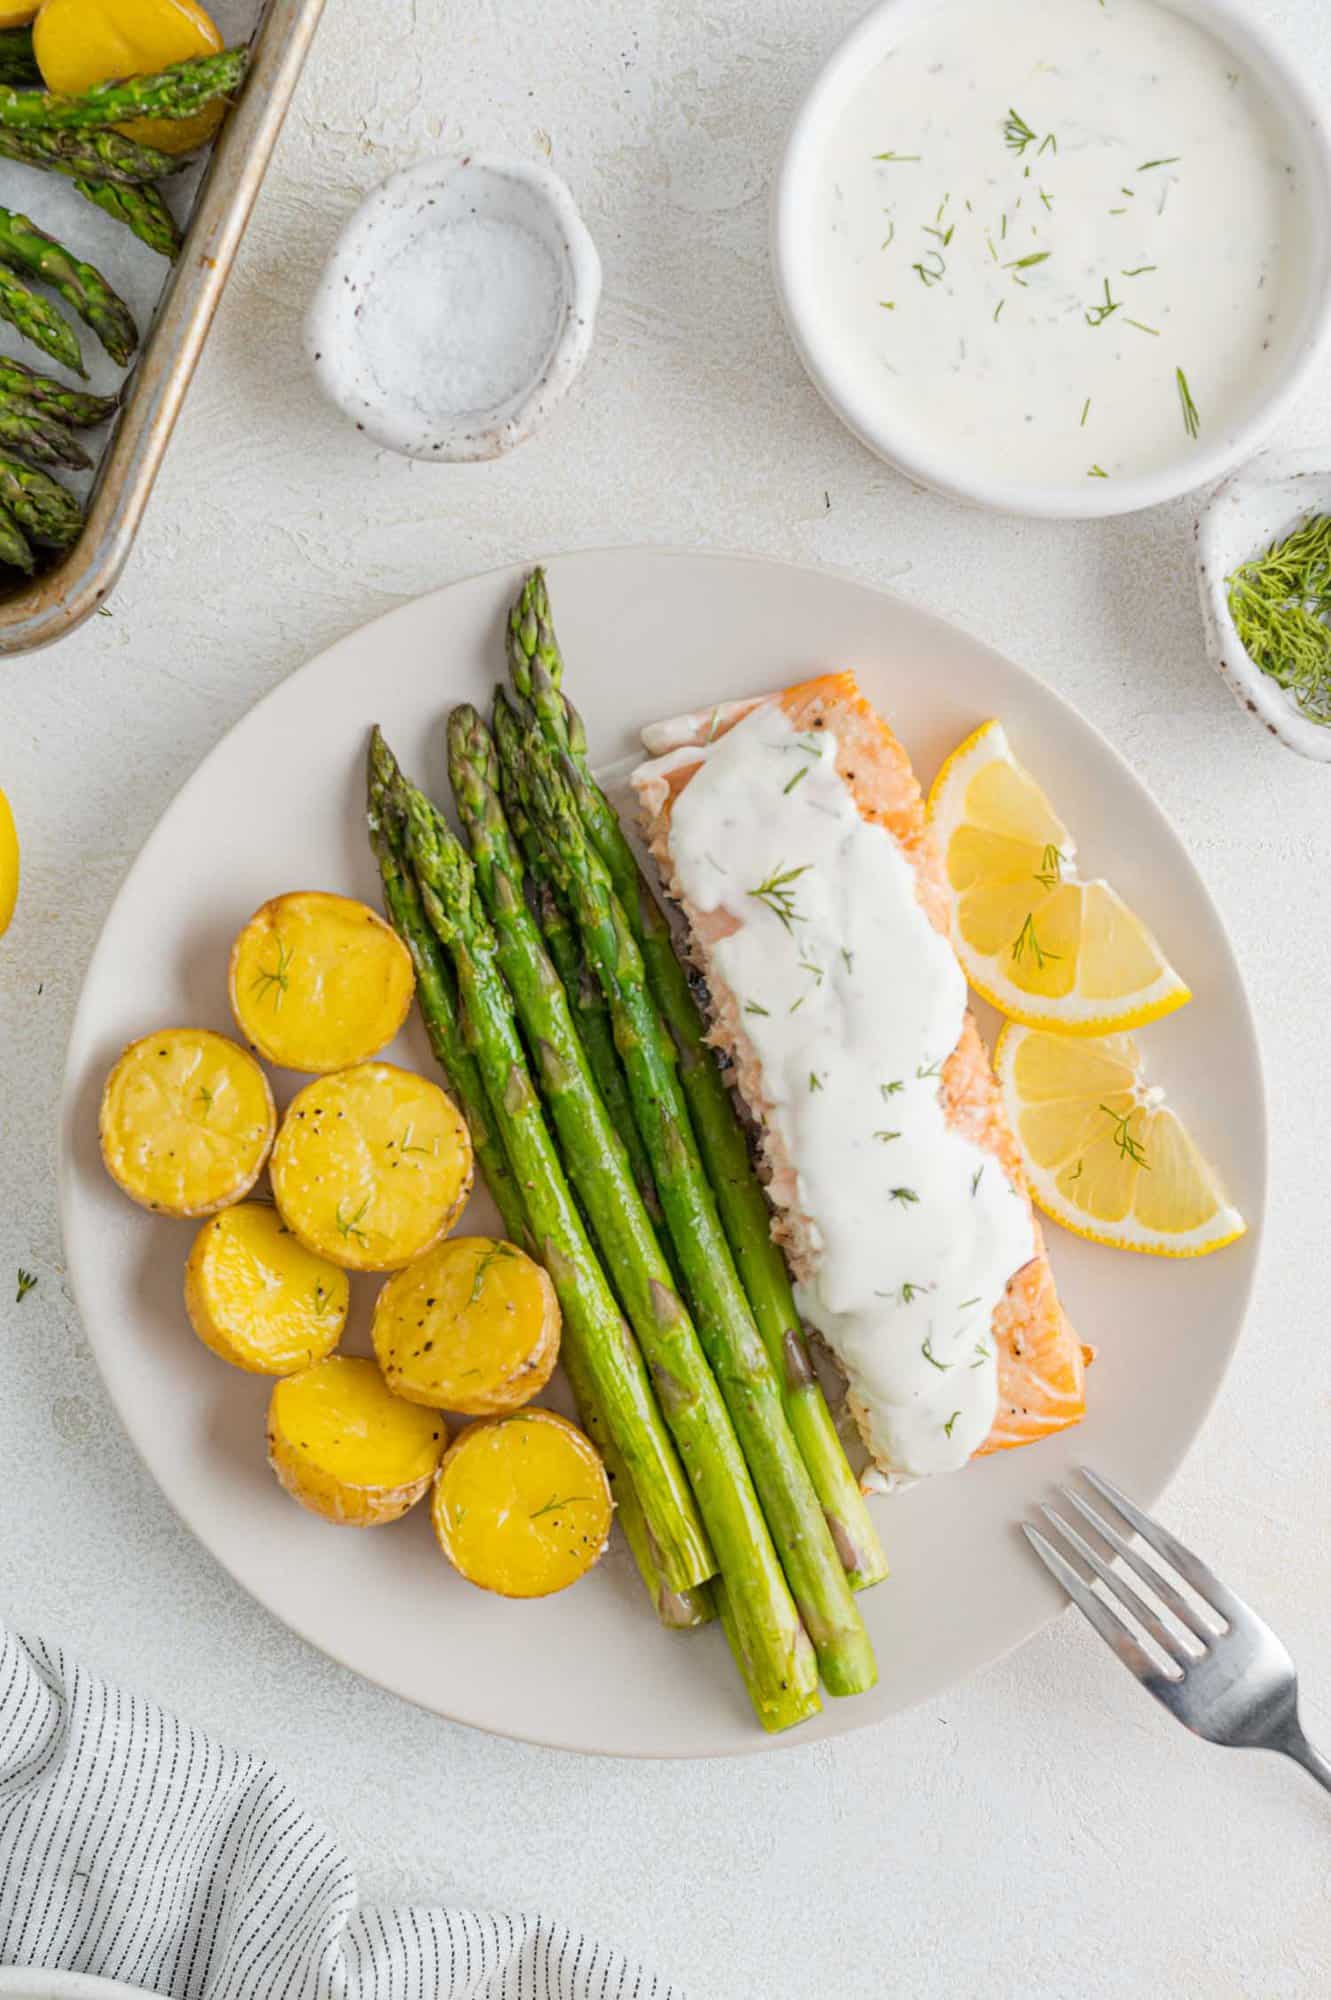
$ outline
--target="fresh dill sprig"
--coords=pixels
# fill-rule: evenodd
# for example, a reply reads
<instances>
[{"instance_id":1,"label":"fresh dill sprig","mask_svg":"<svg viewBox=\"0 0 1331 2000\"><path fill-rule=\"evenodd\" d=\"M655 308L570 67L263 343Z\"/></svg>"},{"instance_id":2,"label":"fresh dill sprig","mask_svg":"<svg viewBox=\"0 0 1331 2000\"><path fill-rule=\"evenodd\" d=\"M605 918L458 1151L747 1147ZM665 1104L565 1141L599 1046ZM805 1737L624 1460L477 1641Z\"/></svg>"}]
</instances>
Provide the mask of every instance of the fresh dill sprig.
<instances>
[{"instance_id":1,"label":"fresh dill sprig","mask_svg":"<svg viewBox=\"0 0 1331 2000\"><path fill-rule=\"evenodd\" d=\"M1010 108L1003 126L1004 140L1009 149L1021 157L1027 147L1036 142L1036 135L1034 131L1014 108Z\"/></svg>"},{"instance_id":2,"label":"fresh dill sprig","mask_svg":"<svg viewBox=\"0 0 1331 2000\"><path fill-rule=\"evenodd\" d=\"M975 1171L971 1178L970 1189L972 1198L977 1194L979 1185L985 1169L983 1163Z\"/></svg>"},{"instance_id":3,"label":"fresh dill sprig","mask_svg":"<svg viewBox=\"0 0 1331 2000\"><path fill-rule=\"evenodd\" d=\"M1153 264L1146 265L1122 270L1121 275L1129 278L1155 271L1158 267Z\"/></svg>"},{"instance_id":4,"label":"fresh dill sprig","mask_svg":"<svg viewBox=\"0 0 1331 2000\"><path fill-rule=\"evenodd\" d=\"M917 1066L916 1075L917 1080L927 1080L941 1075L942 1062L940 1058L929 1063Z\"/></svg>"},{"instance_id":5,"label":"fresh dill sprig","mask_svg":"<svg viewBox=\"0 0 1331 2000\"><path fill-rule=\"evenodd\" d=\"M1032 253L1015 260L1010 260L1003 265L1007 269L1023 270L1040 264L1048 260L1052 253L1048 251Z\"/></svg>"},{"instance_id":6,"label":"fresh dill sprig","mask_svg":"<svg viewBox=\"0 0 1331 2000\"><path fill-rule=\"evenodd\" d=\"M944 230L933 225L923 225L924 232L934 236L944 249L950 244L955 230L955 224L949 226Z\"/></svg>"},{"instance_id":7,"label":"fresh dill sprig","mask_svg":"<svg viewBox=\"0 0 1331 2000\"><path fill-rule=\"evenodd\" d=\"M1138 166L1135 171L1141 173L1170 164L1178 163L1182 156L1165 156L1165 157L1149 160Z\"/></svg>"},{"instance_id":8,"label":"fresh dill sprig","mask_svg":"<svg viewBox=\"0 0 1331 2000\"><path fill-rule=\"evenodd\" d=\"M1034 926L1033 913L1029 913L1011 948L1011 955L1015 963L1020 963L1028 951L1037 968L1042 970L1048 962L1058 962L1063 955L1051 952L1040 945Z\"/></svg>"},{"instance_id":9,"label":"fresh dill sprig","mask_svg":"<svg viewBox=\"0 0 1331 2000\"><path fill-rule=\"evenodd\" d=\"M1047 889L1052 890L1062 879L1061 874L1064 857L1061 850L1055 844L1047 844L1043 849L1040 868L1033 877Z\"/></svg>"},{"instance_id":10,"label":"fresh dill sprig","mask_svg":"<svg viewBox=\"0 0 1331 2000\"><path fill-rule=\"evenodd\" d=\"M1126 317L1124 323L1155 337L1159 337L1160 330L1150 326L1134 318Z\"/></svg>"},{"instance_id":11,"label":"fresh dill sprig","mask_svg":"<svg viewBox=\"0 0 1331 2000\"><path fill-rule=\"evenodd\" d=\"M1093 464L1088 470L1087 476L1096 478L1107 479L1109 475L1106 470L1097 464Z\"/></svg>"},{"instance_id":12,"label":"fresh dill sprig","mask_svg":"<svg viewBox=\"0 0 1331 2000\"><path fill-rule=\"evenodd\" d=\"M472 1282L467 1301L468 1306L476 1304L480 1299L486 1276L495 1263L514 1257L517 1253L511 1244L500 1241L492 1244L479 1258L474 1268Z\"/></svg>"},{"instance_id":13,"label":"fresh dill sprig","mask_svg":"<svg viewBox=\"0 0 1331 2000\"><path fill-rule=\"evenodd\" d=\"M808 774L811 767L806 764L799 767L792 775L782 789L785 795L790 794L795 788ZM880 305L888 305L891 310L890 302L880 301Z\"/></svg>"},{"instance_id":14,"label":"fresh dill sprig","mask_svg":"<svg viewBox=\"0 0 1331 2000\"><path fill-rule=\"evenodd\" d=\"M343 1203L339 1200L336 1212L335 1223L338 1233L349 1240L354 1239L364 1247L368 1241L366 1234L359 1226L366 1214L370 1205L371 1197L367 1195L357 1210L351 1216L343 1217Z\"/></svg>"},{"instance_id":15,"label":"fresh dill sprig","mask_svg":"<svg viewBox=\"0 0 1331 2000\"><path fill-rule=\"evenodd\" d=\"M1107 1104L1101 1103L1099 1109L1113 1121L1113 1139L1121 1157L1149 1171L1149 1167L1143 1147L1130 1131L1130 1120L1141 1107L1133 1104L1125 1114L1120 1114Z\"/></svg>"},{"instance_id":16,"label":"fresh dill sprig","mask_svg":"<svg viewBox=\"0 0 1331 2000\"><path fill-rule=\"evenodd\" d=\"M950 1439L955 1424L961 1414L961 1410L953 1411L953 1413L943 1426L944 1431L946 1436Z\"/></svg>"},{"instance_id":17,"label":"fresh dill sprig","mask_svg":"<svg viewBox=\"0 0 1331 2000\"><path fill-rule=\"evenodd\" d=\"M888 149L871 157L875 162L896 163L905 163L918 162L922 157L918 155L904 155Z\"/></svg>"},{"instance_id":18,"label":"fresh dill sprig","mask_svg":"<svg viewBox=\"0 0 1331 2000\"><path fill-rule=\"evenodd\" d=\"M956 1364L940 1362L933 1353L931 1344L932 1336L928 1336L922 1344L921 1351L925 1359L935 1368L941 1372L947 1372Z\"/></svg>"},{"instance_id":19,"label":"fresh dill sprig","mask_svg":"<svg viewBox=\"0 0 1331 2000\"><path fill-rule=\"evenodd\" d=\"M917 1295L930 1290L932 1286L906 1281L900 1286L899 1295L901 1303L909 1305Z\"/></svg>"},{"instance_id":20,"label":"fresh dill sprig","mask_svg":"<svg viewBox=\"0 0 1331 2000\"><path fill-rule=\"evenodd\" d=\"M872 1134L875 1141L886 1143L899 1139L902 1135L900 1130L879 1129Z\"/></svg>"},{"instance_id":21,"label":"fresh dill sprig","mask_svg":"<svg viewBox=\"0 0 1331 2000\"><path fill-rule=\"evenodd\" d=\"M946 262L937 250L931 249L925 252L925 258L935 260L928 265L923 261L914 262L911 266L927 289L940 282L946 271Z\"/></svg>"},{"instance_id":22,"label":"fresh dill sprig","mask_svg":"<svg viewBox=\"0 0 1331 2000\"><path fill-rule=\"evenodd\" d=\"M1241 642L1259 670L1289 692L1300 713L1314 723L1331 727L1331 514L1307 517L1288 537L1272 543L1265 553L1240 566L1226 579L1229 611Z\"/></svg>"},{"instance_id":23,"label":"fresh dill sprig","mask_svg":"<svg viewBox=\"0 0 1331 2000\"><path fill-rule=\"evenodd\" d=\"M1119 310L1121 303L1113 300L1107 276L1104 280L1104 302L1084 310L1084 316L1087 324L1094 327L1100 325L1115 312Z\"/></svg>"},{"instance_id":24,"label":"fresh dill sprig","mask_svg":"<svg viewBox=\"0 0 1331 2000\"><path fill-rule=\"evenodd\" d=\"M905 1186L890 1189L890 1199L904 1206L918 1203L920 1198L915 1190Z\"/></svg>"},{"instance_id":25,"label":"fresh dill sprig","mask_svg":"<svg viewBox=\"0 0 1331 2000\"><path fill-rule=\"evenodd\" d=\"M531 1511L529 1519L534 1520L559 1509L574 1504L587 1504L591 1496L573 1494L565 1496L553 1496L541 1506Z\"/></svg>"},{"instance_id":26,"label":"fresh dill sprig","mask_svg":"<svg viewBox=\"0 0 1331 2000\"><path fill-rule=\"evenodd\" d=\"M17 1271L16 1303L21 1304L29 1292L35 1288L38 1282L37 1275L20 1267Z\"/></svg>"},{"instance_id":27,"label":"fresh dill sprig","mask_svg":"<svg viewBox=\"0 0 1331 2000\"><path fill-rule=\"evenodd\" d=\"M1080 419L1080 427L1085 427L1091 404L1092 399L1088 396L1085 400L1082 409Z\"/></svg>"},{"instance_id":28,"label":"fresh dill sprig","mask_svg":"<svg viewBox=\"0 0 1331 2000\"><path fill-rule=\"evenodd\" d=\"M880 1084L880 1093L885 1099L889 1099L894 1095L900 1093L904 1088L904 1081L898 1080Z\"/></svg>"},{"instance_id":29,"label":"fresh dill sprig","mask_svg":"<svg viewBox=\"0 0 1331 2000\"><path fill-rule=\"evenodd\" d=\"M745 1002L744 1012L764 1017L770 1018L770 1010L752 1000Z\"/></svg>"},{"instance_id":30,"label":"fresh dill sprig","mask_svg":"<svg viewBox=\"0 0 1331 2000\"><path fill-rule=\"evenodd\" d=\"M279 933L275 940L277 951L277 960L275 968L259 970L252 982L252 989L261 998L266 998L271 994L275 994L274 1005L276 1011L280 1006L282 997L289 989L289 978L293 955L292 951Z\"/></svg>"},{"instance_id":31,"label":"fresh dill sprig","mask_svg":"<svg viewBox=\"0 0 1331 2000\"><path fill-rule=\"evenodd\" d=\"M1182 368L1176 368L1175 374L1185 430L1188 436L1194 440L1198 437L1200 428L1200 417L1188 385L1187 379Z\"/></svg>"},{"instance_id":32,"label":"fresh dill sprig","mask_svg":"<svg viewBox=\"0 0 1331 2000\"><path fill-rule=\"evenodd\" d=\"M764 903L778 918L788 932L792 932L794 923L804 921L796 907L791 884L808 871L809 863L798 867L787 869L779 867L754 889L748 892L749 896Z\"/></svg>"}]
</instances>

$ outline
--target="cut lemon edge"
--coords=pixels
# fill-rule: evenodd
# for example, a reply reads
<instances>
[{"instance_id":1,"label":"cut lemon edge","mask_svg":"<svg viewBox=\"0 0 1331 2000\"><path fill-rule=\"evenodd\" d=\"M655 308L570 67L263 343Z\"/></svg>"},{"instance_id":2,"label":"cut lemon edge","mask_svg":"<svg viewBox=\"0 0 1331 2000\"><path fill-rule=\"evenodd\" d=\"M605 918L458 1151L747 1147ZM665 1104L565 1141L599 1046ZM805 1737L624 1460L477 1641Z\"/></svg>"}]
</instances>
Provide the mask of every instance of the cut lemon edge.
<instances>
[{"instance_id":1,"label":"cut lemon edge","mask_svg":"<svg viewBox=\"0 0 1331 2000\"><path fill-rule=\"evenodd\" d=\"M18 837L11 809L4 792L0 789L0 937L7 930L17 903L20 879L20 854Z\"/></svg>"},{"instance_id":2,"label":"cut lemon edge","mask_svg":"<svg viewBox=\"0 0 1331 2000\"><path fill-rule=\"evenodd\" d=\"M1242 1215L1227 1199L1214 1172L1158 1087L1147 1087L1137 1046L1126 1033L1092 1040L1009 1023L1003 1027L994 1051L994 1065L1032 1199L1043 1214L1084 1239L1138 1253L1182 1259L1206 1255L1237 1240L1247 1229Z\"/></svg>"},{"instance_id":3,"label":"cut lemon edge","mask_svg":"<svg viewBox=\"0 0 1331 2000\"><path fill-rule=\"evenodd\" d=\"M951 889L951 940L973 989L1011 1020L1072 1035L1096 1036L1142 1026L1173 1011L1191 999L1190 989L1167 960L1147 928L1106 881L1078 878L1073 838L1031 777L1015 760L1001 722L990 721L971 733L946 760L930 789L927 812Z\"/></svg>"}]
</instances>

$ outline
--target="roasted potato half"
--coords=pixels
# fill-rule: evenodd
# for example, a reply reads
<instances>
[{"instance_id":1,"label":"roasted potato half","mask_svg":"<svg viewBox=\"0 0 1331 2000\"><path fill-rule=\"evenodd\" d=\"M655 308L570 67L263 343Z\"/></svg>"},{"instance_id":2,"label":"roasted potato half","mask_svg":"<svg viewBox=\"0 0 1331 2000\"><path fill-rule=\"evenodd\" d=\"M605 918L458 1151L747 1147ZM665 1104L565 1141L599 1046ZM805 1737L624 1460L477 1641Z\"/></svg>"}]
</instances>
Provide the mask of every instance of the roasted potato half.
<instances>
[{"instance_id":1,"label":"roasted potato half","mask_svg":"<svg viewBox=\"0 0 1331 2000\"><path fill-rule=\"evenodd\" d=\"M422 1498L437 1470L448 1437L442 1417L392 1396L373 1360L333 1355L275 1385L269 1406L267 1432L269 1462L281 1485L301 1505L335 1524L362 1527L383 1525L398 1519Z\"/></svg>"},{"instance_id":2,"label":"roasted potato half","mask_svg":"<svg viewBox=\"0 0 1331 2000\"><path fill-rule=\"evenodd\" d=\"M393 1039L407 1017L415 985L410 953L391 927L368 905L339 895L312 891L282 895L264 904L239 933L232 948L229 973L230 1002L239 1027L258 1052L277 1065L324 1075L369 1059Z\"/></svg>"},{"instance_id":3,"label":"roasted potato half","mask_svg":"<svg viewBox=\"0 0 1331 2000\"><path fill-rule=\"evenodd\" d=\"M609 1536L614 1505L602 1461L587 1437L564 1418L546 1409L532 1409L468 1424L448 1450L439 1471L432 1499L432 1521L443 1552L464 1577L477 1586L513 1599L551 1595L575 1582L600 1560Z\"/></svg>"},{"instance_id":4,"label":"roasted potato half","mask_svg":"<svg viewBox=\"0 0 1331 2000\"><path fill-rule=\"evenodd\" d=\"M554 1288L545 1270L512 1243L477 1237L456 1237L435 1247L389 1279L380 1292L372 1319L375 1354L393 1393L420 1404L473 1416L498 1414L519 1409L546 1386L558 1357L561 1319Z\"/></svg>"},{"instance_id":5,"label":"roasted potato half","mask_svg":"<svg viewBox=\"0 0 1331 2000\"><path fill-rule=\"evenodd\" d=\"M344 1271L304 1248L270 1203L244 1202L219 1212L200 1228L186 1266L185 1301L189 1319L200 1340L223 1360L247 1372L281 1377L308 1368L334 1351L344 1329L349 1303L350 1283Z\"/></svg>"},{"instance_id":6,"label":"roasted potato half","mask_svg":"<svg viewBox=\"0 0 1331 2000\"><path fill-rule=\"evenodd\" d=\"M99 1121L102 1157L111 1176L130 1198L154 1212L185 1218L206 1216L242 1198L254 1184L272 1147L277 1115L268 1079L255 1059L235 1042L210 1030L179 1028L159 1031L129 1045L111 1070L103 1090Z\"/></svg>"},{"instance_id":7,"label":"roasted potato half","mask_svg":"<svg viewBox=\"0 0 1331 2000\"><path fill-rule=\"evenodd\" d=\"M308 1084L288 1106L273 1152L270 1179L281 1216L306 1248L348 1270L397 1270L421 1255L443 1236L466 1201L473 1179L472 1147L465 1121L444 1091L435 1083L389 1064L365 1063Z\"/></svg>"}]
</instances>

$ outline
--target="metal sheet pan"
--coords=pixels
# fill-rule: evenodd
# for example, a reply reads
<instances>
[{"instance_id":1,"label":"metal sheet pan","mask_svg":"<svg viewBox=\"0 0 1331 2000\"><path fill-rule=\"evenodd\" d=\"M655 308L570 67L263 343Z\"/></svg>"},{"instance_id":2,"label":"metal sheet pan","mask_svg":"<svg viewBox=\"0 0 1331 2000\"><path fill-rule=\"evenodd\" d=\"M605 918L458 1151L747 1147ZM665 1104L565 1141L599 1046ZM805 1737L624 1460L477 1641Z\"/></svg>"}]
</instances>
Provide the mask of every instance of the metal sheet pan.
<instances>
[{"instance_id":1,"label":"metal sheet pan","mask_svg":"<svg viewBox=\"0 0 1331 2000\"><path fill-rule=\"evenodd\" d=\"M92 488L84 530L77 544L44 574L0 600L0 654L20 654L59 640L90 616L110 593L127 559L323 9L324 0L269 0L254 36L248 80L222 130L196 194L181 254L169 279Z\"/></svg>"}]
</instances>

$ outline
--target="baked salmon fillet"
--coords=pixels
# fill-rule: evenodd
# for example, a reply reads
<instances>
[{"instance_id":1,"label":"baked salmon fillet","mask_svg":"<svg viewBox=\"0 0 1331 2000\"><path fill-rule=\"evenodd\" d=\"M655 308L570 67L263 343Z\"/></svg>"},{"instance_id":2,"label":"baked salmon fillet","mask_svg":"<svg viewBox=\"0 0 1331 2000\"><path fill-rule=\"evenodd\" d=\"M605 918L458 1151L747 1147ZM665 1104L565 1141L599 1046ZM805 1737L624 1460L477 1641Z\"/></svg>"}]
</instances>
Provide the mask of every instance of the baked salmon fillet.
<instances>
[{"instance_id":1,"label":"baked salmon fillet","mask_svg":"<svg viewBox=\"0 0 1331 2000\"><path fill-rule=\"evenodd\" d=\"M950 891L926 826L924 800L906 752L845 671L643 731L652 758L632 776L644 834L667 888L687 917L690 952L711 994L710 1040L731 1059L733 1081L755 1126L778 1238L793 1266L801 1310L843 1366L853 1415L875 1467L892 1477L948 1470L972 1456L1032 1443L1084 1415L1084 1356L1061 1305L988 1056L968 1007L964 977L948 942Z\"/></svg>"}]
</instances>

